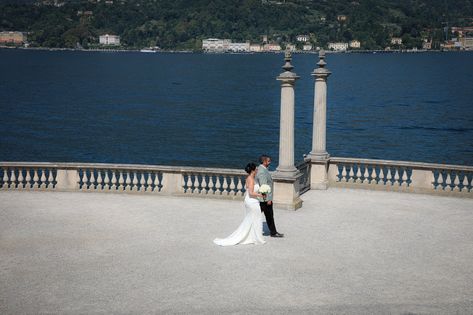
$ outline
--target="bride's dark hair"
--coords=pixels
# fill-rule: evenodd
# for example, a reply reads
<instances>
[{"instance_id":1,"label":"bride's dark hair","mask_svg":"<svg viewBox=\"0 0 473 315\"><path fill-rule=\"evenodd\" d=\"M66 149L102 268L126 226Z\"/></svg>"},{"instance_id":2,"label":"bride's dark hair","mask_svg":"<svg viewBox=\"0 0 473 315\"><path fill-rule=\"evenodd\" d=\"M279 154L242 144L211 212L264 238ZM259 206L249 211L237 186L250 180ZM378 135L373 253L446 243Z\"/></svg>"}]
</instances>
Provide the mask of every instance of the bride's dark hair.
<instances>
[{"instance_id":1,"label":"bride's dark hair","mask_svg":"<svg viewBox=\"0 0 473 315\"><path fill-rule=\"evenodd\" d=\"M251 162L250 163L249 162L245 168L245 171L249 174L256 169L256 164Z\"/></svg>"}]
</instances>

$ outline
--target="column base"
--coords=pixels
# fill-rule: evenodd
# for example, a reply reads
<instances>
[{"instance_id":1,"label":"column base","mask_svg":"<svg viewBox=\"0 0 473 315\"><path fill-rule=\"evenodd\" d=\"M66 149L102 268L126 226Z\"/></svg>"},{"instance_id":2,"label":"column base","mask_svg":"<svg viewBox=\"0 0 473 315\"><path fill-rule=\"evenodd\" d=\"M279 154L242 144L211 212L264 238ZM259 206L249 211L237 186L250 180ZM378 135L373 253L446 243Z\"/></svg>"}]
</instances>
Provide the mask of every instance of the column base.
<instances>
[{"instance_id":1,"label":"column base","mask_svg":"<svg viewBox=\"0 0 473 315\"><path fill-rule=\"evenodd\" d=\"M288 176L287 172L280 172L278 171L273 174L273 178L274 184L273 183L274 192L273 196L274 196L273 202L275 208L286 210L296 210L302 207L302 200L300 199L299 192L297 189L297 185L300 178L302 174L296 170L295 174Z\"/></svg>"},{"instance_id":2,"label":"column base","mask_svg":"<svg viewBox=\"0 0 473 315\"><path fill-rule=\"evenodd\" d=\"M325 161L329 159L330 157L330 155L326 152L311 152L305 157L313 161Z\"/></svg>"},{"instance_id":3,"label":"column base","mask_svg":"<svg viewBox=\"0 0 473 315\"><path fill-rule=\"evenodd\" d=\"M312 190L327 190L329 186L328 177L328 167L329 159L311 159L311 171L310 180L311 184L310 186Z\"/></svg>"}]
</instances>

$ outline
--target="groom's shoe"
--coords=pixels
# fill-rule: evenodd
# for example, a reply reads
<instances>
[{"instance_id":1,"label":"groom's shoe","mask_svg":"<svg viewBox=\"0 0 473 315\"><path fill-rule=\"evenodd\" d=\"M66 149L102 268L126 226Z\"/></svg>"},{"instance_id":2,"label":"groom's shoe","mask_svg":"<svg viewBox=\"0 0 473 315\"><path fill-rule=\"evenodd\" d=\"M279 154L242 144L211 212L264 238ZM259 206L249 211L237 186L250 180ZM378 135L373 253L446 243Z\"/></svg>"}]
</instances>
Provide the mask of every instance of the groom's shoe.
<instances>
[{"instance_id":1,"label":"groom's shoe","mask_svg":"<svg viewBox=\"0 0 473 315\"><path fill-rule=\"evenodd\" d=\"M277 233L271 235L271 237L275 237L280 238L284 237L284 234L280 233L277 232Z\"/></svg>"}]
</instances>

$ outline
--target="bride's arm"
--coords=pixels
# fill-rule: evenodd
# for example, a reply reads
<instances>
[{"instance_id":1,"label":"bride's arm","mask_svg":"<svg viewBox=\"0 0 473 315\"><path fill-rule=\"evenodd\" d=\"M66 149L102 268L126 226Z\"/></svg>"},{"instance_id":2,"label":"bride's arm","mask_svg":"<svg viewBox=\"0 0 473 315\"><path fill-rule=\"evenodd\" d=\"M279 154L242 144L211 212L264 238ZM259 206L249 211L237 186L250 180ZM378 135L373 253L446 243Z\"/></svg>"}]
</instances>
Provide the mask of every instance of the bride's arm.
<instances>
[{"instance_id":1,"label":"bride's arm","mask_svg":"<svg viewBox=\"0 0 473 315\"><path fill-rule=\"evenodd\" d=\"M254 180L250 178L248 178L246 184L246 185L248 189L248 193L250 197L257 198L263 198L263 195L254 192Z\"/></svg>"}]
</instances>

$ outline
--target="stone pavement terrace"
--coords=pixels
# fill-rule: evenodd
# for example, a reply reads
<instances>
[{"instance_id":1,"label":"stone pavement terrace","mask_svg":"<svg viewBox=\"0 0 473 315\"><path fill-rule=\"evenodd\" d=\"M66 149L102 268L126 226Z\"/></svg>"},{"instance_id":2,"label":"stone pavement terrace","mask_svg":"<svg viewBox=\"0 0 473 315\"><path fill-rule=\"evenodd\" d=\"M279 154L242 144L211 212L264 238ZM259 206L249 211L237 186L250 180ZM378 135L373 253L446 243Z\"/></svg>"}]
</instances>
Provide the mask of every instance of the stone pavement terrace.
<instances>
[{"instance_id":1,"label":"stone pavement terrace","mask_svg":"<svg viewBox=\"0 0 473 315\"><path fill-rule=\"evenodd\" d=\"M312 190L303 195L304 207L298 211L275 210L277 228L287 236L282 239L266 237L267 243L259 246L249 245L221 248L212 243L213 238L226 236L238 226L243 216L243 203L239 201L184 197L68 192L34 192L0 191L0 314L190 313L213 314L228 313L315 314L473 314L473 200L415 194L330 188L326 191Z\"/></svg>"}]
</instances>

